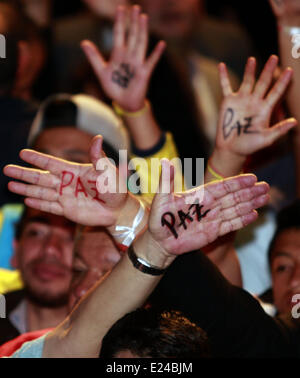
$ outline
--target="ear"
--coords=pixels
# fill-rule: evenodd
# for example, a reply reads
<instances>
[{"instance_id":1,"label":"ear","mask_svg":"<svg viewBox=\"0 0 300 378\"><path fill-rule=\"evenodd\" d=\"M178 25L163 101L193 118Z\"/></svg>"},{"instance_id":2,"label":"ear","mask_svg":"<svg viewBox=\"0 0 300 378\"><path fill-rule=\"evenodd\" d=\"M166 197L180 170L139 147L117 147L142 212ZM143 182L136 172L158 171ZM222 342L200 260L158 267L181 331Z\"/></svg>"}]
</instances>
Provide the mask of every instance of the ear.
<instances>
[{"instance_id":1,"label":"ear","mask_svg":"<svg viewBox=\"0 0 300 378\"><path fill-rule=\"evenodd\" d=\"M11 258L11 264L14 269L18 269L20 267L18 266L17 251L19 246L19 242L15 239L13 241L13 245L14 253L12 257Z\"/></svg>"}]
</instances>

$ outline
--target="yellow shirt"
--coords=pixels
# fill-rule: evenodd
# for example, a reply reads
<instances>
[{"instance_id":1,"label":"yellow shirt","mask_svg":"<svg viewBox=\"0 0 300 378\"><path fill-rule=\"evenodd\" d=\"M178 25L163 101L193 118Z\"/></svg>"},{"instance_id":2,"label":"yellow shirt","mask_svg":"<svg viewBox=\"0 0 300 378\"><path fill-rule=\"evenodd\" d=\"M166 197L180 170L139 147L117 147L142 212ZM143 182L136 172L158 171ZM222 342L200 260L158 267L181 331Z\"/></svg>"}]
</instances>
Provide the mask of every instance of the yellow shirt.
<instances>
[{"instance_id":1,"label":"yellow shirt","mask_svg":"<svg viewBox=\"0 0 300 378\"><path fill-rule=\"evenodd\" d=\"M160 160L165 158L171 161L175 167L175 192L179 192L184 191L184 183L182 175L181 163L176 146L171 133L167 132L165 135L165 141L161 148L158 151L151 155L143 157L134 155L132 155L131 160L134 169L136 170L137 174L136 178L140 177L140 187L143 200L150 204L152 201L158 187L161 170ZM132 177L129 180L129 190L134 192L132 183L136 180Z\"/></svg>"},{"instance_id":2,"label":"yellow shirt","mask_svg":"<svg viewBox=\"0 0 300 378\"><path fill-rule=\"evenodd\" d=\"M19 271L16 270L14 271L4 269L0 269L0 294L4 294L8 292L21 289L23 286Z\"/></svg>"}]
</instances>

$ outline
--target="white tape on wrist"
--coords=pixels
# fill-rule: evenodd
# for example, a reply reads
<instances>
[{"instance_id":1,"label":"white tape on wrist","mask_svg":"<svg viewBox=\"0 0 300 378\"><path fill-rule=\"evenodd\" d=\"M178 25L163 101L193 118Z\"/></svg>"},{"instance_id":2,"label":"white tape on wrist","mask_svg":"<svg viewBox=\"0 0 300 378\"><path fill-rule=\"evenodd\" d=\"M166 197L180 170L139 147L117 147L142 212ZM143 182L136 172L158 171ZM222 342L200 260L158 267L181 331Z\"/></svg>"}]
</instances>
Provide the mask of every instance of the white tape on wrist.
<instances>
[{"instance_id":1,"label":"white tape on wrist","mask_svg":"<svg viewBox=\"0 0 300 378\"><path fill-rule=\"evenodd\" d=\"M135 233L143 218L145 213L145 208L144 204L140 201L140 207L138 212L133 222L132 227L122 226L116 226L116 231L122 233L118 233L112 234L112 236L119 240L121 239L120 243L125 246L129 247L137 235Z\"/></svg>"},{"instance_id":2,"label":"white tape on wrist","mask_svg":"<svg viewBox=\"0 0 300 378\"><path fill-rule=\"evenodd\" d=\"M300 27L298 26L283 26L283 31L288 34L291 35L291 36L300 34Z\"/></svg>"}]
</instances>

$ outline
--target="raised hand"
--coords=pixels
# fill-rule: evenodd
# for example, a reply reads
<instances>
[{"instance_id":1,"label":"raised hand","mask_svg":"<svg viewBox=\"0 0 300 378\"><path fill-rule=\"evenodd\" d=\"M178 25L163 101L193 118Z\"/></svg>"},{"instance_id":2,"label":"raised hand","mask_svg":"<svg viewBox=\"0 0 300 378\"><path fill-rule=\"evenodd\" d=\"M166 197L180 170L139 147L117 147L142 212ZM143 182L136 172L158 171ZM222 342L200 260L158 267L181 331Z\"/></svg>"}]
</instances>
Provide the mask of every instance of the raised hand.
<instances>
[{"instance_id":1,"label":"raised hand","mask_svg":"<svg viewBox=\"0 0 300 378\"><path fill-rule=\"evenodd\" d=\"M109 176L116 177L117 173L115 166L110 163L102 150L102 137L97 135L94 139L90 149L90 158L93 164L81 164L73 163L31 150L22 150L20 156L22 160L40 169L25 168L13 165L9 165L4 168L4 172L7 176L26 182L23 183L11 181L8 188L13 192L25 196L25 204L33 208L58 215L62 215L71 220L80 224L92 226L113 226L128 197L125 180L125 188L124 193L119 193L118 180L107 180L106 187L107 192L103 194L104 190L99 190L99 180ZM99 159L101 159L102 167L99 167Z\"/></svg>"},{"instance_id":2,"label":"raised hand","mask_svg":"<svg viewBox=\"0 0 300 378\"><path fill-rule=\"evenodd\" d=\"M272 55L267 62L257 82L255 82L255 74L256 62L255 58L249 58L246 67L243 82L238 92L234 93L231 87L225 63L221 63L219 67L220 75L220 80L224 96L220 114L216 142L216 147L221 150L229 151L239 157L245 157L253 153L270 145L296 125L297 121L293 118L283 121L270 128L270 118L276 104L280 99L285 91L292 77L292 71L289 67L284 71L274 85L269 90L278 61L277 56Z\"/></svg>"},{"instance_id":3,"label":"raised hand","mask_svg":"<svg viewBox=\"0 0 300 378\"><path fill-rule=\"evenodd\" d=\"M162 171L160 185L160 191L155 197L151 208L149 222L149 231L155 241L170 255L177 255L203 247L214 241L219 237L228 233L239 229L253 222L258 217L255 209L265 205L269 199L269 186L265 183L258 183L255 175L241 175L218 182L214 182L181 194L173 193L174 172L169 175L170 163L164 159L162 163ZM169 194L161 193L163 186L166 187L171 180L171 189ZM200 198L203 192L203 198L190 205L190 198Z\"/></svg>"},{"instance_id":4,"label":"raised hand","mask_svg":"<svg viewBox=\"0 0 300 378\"><path fill-rule=\"evenodd\" d=\"M149 80L152 73L165 47L164 41L159 42L147 60L146 55L148 43L148 17L144 14L140 14L140 6L133 6L131 12L129 32L126 39L126 9L120 5L117 10L114 31L114 44L112 53L109 62L105 60L95 45L90 41L83 41L81 45L96 74L103 89L108 97L114 101L125 110L131 112L137 111L144 107L146 94Z\"/></svg>"}]
</instances>

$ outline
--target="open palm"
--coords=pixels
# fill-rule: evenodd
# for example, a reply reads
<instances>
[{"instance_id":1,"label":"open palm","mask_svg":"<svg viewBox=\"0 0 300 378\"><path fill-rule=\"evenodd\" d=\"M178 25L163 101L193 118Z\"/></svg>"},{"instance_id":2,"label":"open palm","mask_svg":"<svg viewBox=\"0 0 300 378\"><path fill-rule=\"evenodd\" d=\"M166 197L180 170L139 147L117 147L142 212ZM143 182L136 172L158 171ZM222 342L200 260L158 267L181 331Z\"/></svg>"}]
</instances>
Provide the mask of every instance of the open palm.
<instances>
[{"instance_id":1,"label":"open palm","mask_svg":"<svg viewBox=\"0 0 300 378\"><path fill-rule=\"evenodd\" d=\"M177 255L203 247L214 241L219 237L228 233L239 229L253 222L258 217L255 209L265 205L269 199L268 191L270 187L265 183L258 183L255 175L241 175L236 177L217 182L211 183L180 194L175 194L172 187L169 194L157 193L152 204L149 221L149 230L157 242L169 253L173 255ZM160 185L160 192L162 192L162 183L169 180L169 175L165 173L170 169L168 161L163 161ZM197 198L199 193L203 193L203 198L197 201L190 201L191 198Z\"/></svg>"},{"instance_id":2,"label":"open palm","mask_svg":"<svg viewBox=\"0 0 300 378\"><path fill-rule=\"evenodd\" d=\"M247 156L270 145L296 125L297 121L293 118L283 121L270 128L270 119L275 106L280 99L287 87L292 77L292 71L289 67L282 73L280 77L270 90L269 90L278 61L277 57L273 55L269 59L264 68L257 82L255 82L255 72L256 62L255 58L249 58L246 67L243 82L238 92L233 93L230 83L227 70L225 64L221 63L219 67L221 85L223 90L224 98L221 109L217 134L216 144L219 149L226 149L239 156Z\"/></svg>"},{"instance_id":3,"label":"open palm","mask_svg":"<svg viewBox=\"0 0 300 378\"><path fill-rule=\"evenodd\" d=\"M140 14L140 7L136 6L132 7L130 24L128 38L126 38L126 9L120 5L117 10L114 31L114 44L112 53L109 62L105 60L96 46L90 41L83 41L81 45L97 76L107 96L114 101L125 110L133 112L143 108L144 104L149 80L154 69L165 47L164 41L159 42L150 56L146 60L146 55L148 43L148 17L144 14Z\"/></svg>"},{"instance_id":4,"label":"open palm","mask_svg":"<svg viewBox=\"0 0 300 378\"><path fill-rule=\"evenodd\" d=\"M40 169L25 168L13 165L9 165L4 168L4 172L7 176L26 182L22 183L13 181L9 183L9 189L13 192L22 195L26 197L25 201L26 205L40 210L58 215L64 216L70 220L80 224L91 226L109 226L113 225L118 215L126 200L127 193L111 193L118 191L118 187L107 187L107 192L103 193L99 187L99 180L103 179L108 176L108 170L112 177L116 177L116 167L110 163L102 150L102 137L97 135L94 139L90 149L90 158L93 164L83 164L73 163L31 150L23 150L20 154L21 158L26 162ZM107 170L97 170L98 159L102 159L103 165L107 165ZM113 184L112 180L108 180L108 185Z\"/></svg>"}]
</instances>

